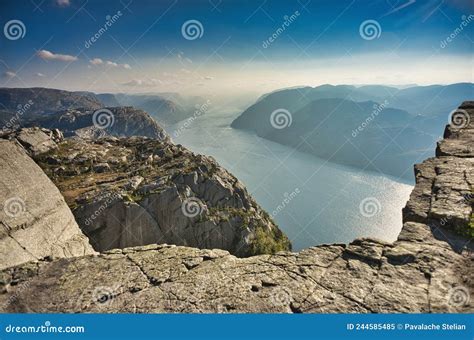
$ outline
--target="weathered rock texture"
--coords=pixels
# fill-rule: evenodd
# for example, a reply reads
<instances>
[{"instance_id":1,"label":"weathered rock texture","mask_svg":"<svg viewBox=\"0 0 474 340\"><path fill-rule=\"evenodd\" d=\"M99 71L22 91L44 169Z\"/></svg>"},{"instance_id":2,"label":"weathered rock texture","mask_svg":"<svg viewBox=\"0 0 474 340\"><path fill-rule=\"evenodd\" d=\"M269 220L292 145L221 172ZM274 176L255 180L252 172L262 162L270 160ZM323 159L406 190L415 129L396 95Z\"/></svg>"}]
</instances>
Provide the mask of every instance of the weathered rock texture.
<instances>
[{"instance_id":1,"label":"weathered rock texture","mask_svg":"<svg viewBox=\"0 0 474 340\"><path fill-rule=\"evenodd\" d=\"M257 204L238 180L209 157L194 154L180 145L174 145L168 139L160 140L134 137L121 139L113 138L102 138L97 140L69 139L59 144L58 148L34 158L60 189L73 211L79 225L97 251L160 243L164 243L210 249L215 248L227 250L236 256L247 256L290 249L290 244L286 236L281 232L268 215Z\"/></svg>"},{"instance_id":2,"label":"weathered rock texture","mask_svg":"<svg viewBox=\"0 0 474 340\"><path fill-rule=\"evenodd\" d=\"M404 226L396 242L390 244L371 239L358 239L348 245L324 245L310 248L299 253L281 252L274 255L263 255L240 259L222 250L201 250L179 246L155 245L109 251L103 254L31 263L1 271L0 278L4 292L0 297L0 304L5 312L265 312L322 312L326 313L371 312L474 312L471 297L474 288L470 239L453 232L469 230L468 214L472 216L472 203L462 197L468 187L472 189L472 158L463 151L466 144L473 145L474 105L466 102L463 106L470 116L471 125L461 130L447 129L445 140L440 143L437 157L428 160L416 168L417 185L404 212ZM444 217L449 223L442 223Z\"/></svg>"},{"instance_id":3,"label":"weathered rock texture","mask_svg":"<svg viewBox=\"0 0 474 340\"><path fill-rule=\"evenodd\" d=\"M19 143L14 139L10 141L0 139L0 202L1 206L0 215L0 269L47 257L65 257L78 256L95 253L87 240L76 223L72 214L59 191L44 173L24 151L20 143L26 145L32 153L38 154L56 146L54 142L42 130L22 131L17 136Z\"/></svg>"},{"instance_id":4,"label":"weathered rock texture","mask_svg":"<svg viewBox=\"0 0 474 340\"><path fill-rule=\"evenodd\" d=\"M98 95L88 92L74 92L45 88L0 88L0 133L7 133L22 127L40 127L50 129L60 129L66 136L77 135L83 137L94 138L106 135L119 137L126 136L143 136L154 138L167 139L166 134L159 124L145 111L131 107L105 107L105 103L119 106L117 102L111 95ZM104 97L104 104L100 99Z\"/></svg>"},{"instance_id":5,"label":"weathered rock texture","mask_svg":"<svg viewBox=\"0 0 474 340\"><path fill-rule=\"evenodd\" d=\"M25 122L25 126L41 126L50 129L58 129L62 131L65 136L72 136L76 135L85 138L95 138L108 135L117 137L138 136L142 136L159 139L168 139L167 135L155 120L145 111L131 107L108 107L97 110L85 109L68 109L51 114L33 118Z\"/></svg>"}]
</instances>

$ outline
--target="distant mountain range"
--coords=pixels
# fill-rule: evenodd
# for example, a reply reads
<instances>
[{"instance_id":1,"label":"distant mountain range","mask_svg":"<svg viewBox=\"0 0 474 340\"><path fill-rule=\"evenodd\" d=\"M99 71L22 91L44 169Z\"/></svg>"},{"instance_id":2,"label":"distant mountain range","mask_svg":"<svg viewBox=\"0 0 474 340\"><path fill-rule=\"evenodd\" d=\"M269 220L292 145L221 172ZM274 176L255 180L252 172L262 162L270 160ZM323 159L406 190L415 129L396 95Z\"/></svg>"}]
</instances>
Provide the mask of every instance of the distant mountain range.
<instances>
[{"instance_id":1,"label":"distant mountain range","mask_svg":"<svg viewBox=\"0 0 474 340\"><path fill-rule=\"evenodd\" d=\"M193 115L197 105L201 105L205 101L201 98L195 97L184 98L177 94L171 93L134 95L124 94L112 94L108 93L98 94L82 91L73 92L61 90L44 88L0 88L0 128L14 129L20 127L39 126L51 129L56 128L61 130L67 135L95 136L105 133L116 136L130 136L134 135L155 138L162 138L164 133L162 126L176 123ZM104 120L113 119L113 125L106 121L107 127L99 130L94 125L94 113L100 109L107 109L100 115Z\"/></svg>"},{"instance_id":2,"label":"distant mountain range","mask_svg":"<svg viewBox=\"0 0 474 340\"><path fill-rule=\"evenodd\" d=\"M442 135L442 127L447 124L450 111L458 107L460 103L474 97L474 83L461 83L450 85L417 86L404 89L375 85L357 87L348 85L308 87L285 89L264 95L232 122L231 127L253 131L261 137L294 147L300 150L334 162L380 172L407 179L413 179L412 165L430 154L436 141Z\"/></svg>"},{"instance_id":3,"label":"distant mountain range","mask_svg":"<svg viewBox=\"0 0 474 340\"><path fill-rule=\"evenodd\" d=\"M205 103L205 99L198 97L187 97L185 98L176 93L143 94L122 94L115 94L114 96L120 105L125 106L132 106L144 110L154 117L160 124L164 126L176 123L192 116L196 110L197 107L202 105ZM102 93L99 97L104 96Z\"/></svg>"},{"instance_id":4,"label":"distant mountain range","mask_svg":"<svg viewBox=\"0 0 474 340\"><path fill-rule=\"evenodd\" d=\"M264 138L280 143L334 162L380 172L407 179L412 179L412 165L430 155L434 145L442 133L442 128L448 121L449 113L464 101L474 98L474 83L460 83L449 85L415 86L402 89L389 86L372 85L359 87L348 85L324 85L316 87L303 87L279 90L262 96L230 124L235 128L249 130ZM162 138L166 135L161 127L184 120L193 115L198 107L204 103L204 99L199 97L183 97L176 93L140 94L119 94L83 92L73 92L43 88L0 88L0 124L3 129L36 126L59 129L68 136L96 137L105 134L116 136L144 136L152 138ZM101 118L107 126L98 128L96 112L102 110Z\"/></svg>"}]
</instances>

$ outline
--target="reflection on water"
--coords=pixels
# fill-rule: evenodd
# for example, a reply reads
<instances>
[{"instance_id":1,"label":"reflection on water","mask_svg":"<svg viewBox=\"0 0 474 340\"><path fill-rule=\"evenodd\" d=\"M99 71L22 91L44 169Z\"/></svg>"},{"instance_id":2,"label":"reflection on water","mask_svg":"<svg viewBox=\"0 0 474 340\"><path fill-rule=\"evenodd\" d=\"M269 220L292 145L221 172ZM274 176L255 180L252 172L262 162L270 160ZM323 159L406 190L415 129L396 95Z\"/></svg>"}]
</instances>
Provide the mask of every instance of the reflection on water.
<instances>
[{"instance_id":1,"label":"reflection on water","mask_svg":"<svg viewBox=\"0 0 474 340\"><path fill-rule=\"evenodd\" d=\"M331 163L308 154L298 152L293 149L258 137L250 133L230 128L230 123L240 113L234 110L211 112L197 118L184 130L181 123L166 128L172 137L173 132L180 128L180 135L173 137L174 142L182 144L195 152L212 156L244 183L249 191L263 208L272 215L282 230L287 234L296 250L323 243L346 243L358 237L373 237L388 241L395 240L402 226L401 210L408 198L413 186L406 183L400 183L389 177Z\"/></svg>"}]
</instances>

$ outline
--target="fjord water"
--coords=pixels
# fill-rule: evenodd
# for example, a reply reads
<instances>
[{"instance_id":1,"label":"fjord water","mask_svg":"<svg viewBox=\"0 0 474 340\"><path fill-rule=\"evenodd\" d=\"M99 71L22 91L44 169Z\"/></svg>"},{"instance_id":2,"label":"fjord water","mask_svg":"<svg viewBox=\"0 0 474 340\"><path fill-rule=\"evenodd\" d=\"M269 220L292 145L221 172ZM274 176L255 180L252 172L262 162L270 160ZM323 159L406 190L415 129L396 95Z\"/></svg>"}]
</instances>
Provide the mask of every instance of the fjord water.
<instances>
[{"instance_id":1,"label":"fjord water","mask_svg":"<svg viewBox=\"0 0 474 340\"><path fill-rule=\"evenodd\" d=\"M405 204L413 187L410 183L404 183L384 175L335 164L308 154L299 152L292 148L263 139L248 132L231 128L230 124L242 111L235 109L210 111L185 125L183 122L165 128L175 142L183 145L197 153L213 156L218 162L242 181L255 199L273 218L290 239L296 251L312 246L327 243L347 243L358 237L373 237L388 241L394 241L400 232L402 225L401 209Z\"/></svg>"}]
</instances>

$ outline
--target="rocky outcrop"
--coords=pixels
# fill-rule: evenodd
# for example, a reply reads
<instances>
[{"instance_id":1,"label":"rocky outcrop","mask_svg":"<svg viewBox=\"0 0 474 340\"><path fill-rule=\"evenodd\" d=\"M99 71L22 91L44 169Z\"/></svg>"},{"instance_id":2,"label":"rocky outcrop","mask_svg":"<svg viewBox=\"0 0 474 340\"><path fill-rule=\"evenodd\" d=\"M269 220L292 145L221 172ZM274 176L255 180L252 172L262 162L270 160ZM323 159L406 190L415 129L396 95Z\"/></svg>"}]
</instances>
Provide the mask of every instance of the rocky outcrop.
<instances>
[{"instance_id":1,"label":"rocky outcrop","mask_svg":"<svg viewBox=\"0 0 474 340\"><path fill-rule=\"evenodd\" d=\"M24 125L29 126L41 126L50 129L58 129L62 131L65 136L79 136L83 138L99 138L107 135L116 137L141 136L158 139L168 139L166 133L150 115L144 111L130 107L108 107L97 110L81 109L69 109L26 121Z\"/></svg>"},{"instance_id":2,"label":"rocky outcrop","mask_svg":"<svg viewBox=\"0 0 474 340\"><path fill-rule=\"evenodd\" d=\"M9 267L33 260L40 260L46 257L65 257L78 256L95 253L87 240L76 223L72 214L59 191L43 172L25 152L23 145L31 155L37 155L56 147L55 142L41 129L19 131L15 138L8 140L0 139L0 256L0 268Z\"/></svg>"},{"instance_id":3,"label":"rocky outcrop","mask_svg":"<svg viewBox=\"0 0 474 340\"><path fill-rule=\"evenodd\" d=\"M290 242L264 211L257 204L238 180L209 157L194 154L180 145L175 145L168 141L134 137L121 139L113 138L102 138L97 140L69 139L59 144L58 148L35 158L39 164L62 192L73 212L80 227L90 239L93 246L98 251L157 243L165 243L203 248L217 248L227 250L236 256L247 256L290 249Z\"/></svg>"},{"instance_id":4,"label":"rocky outcrop","mask_svg":"<svg viewBox=\"0 0 474 340\"><path fill-rule=\"evenodd\" d=\"M36 87L38 88L0 88L0 101L2 109L13 113L17 113L19 118L24 118L48 114L67 109L86 108L94 110L103 107L102 103L94 96L88 95L81 93L55 89Z\"/></svg>"},{"instance_id":5,"label":"rocky outcrop","mask_svg":"<svg viewBox=\"0 0 474 340\"><path fill-rule=\"evenodd\" d=\"M0 88L0 133L4 134L25 127L40 127L53 130L58 129L68 136L78 135L84 138L96 138L108 135L119 137L128 136L143 136L164 139L168 138L165 132L149 114L142 110L131 107L120 107L114 96L110 94L98 95L88 92L73 92L44 88Z\"/></svg>"},{"instance_id":6,"label":"rocky outcrop","mask_svg":"<svg viewBox=\"0 0 474 340\"><path fill-rule=\"evenodd\" d=\"M0 138L10 140L17 143L22 146L25 151L32 157L38 156L49 151L57 148L57 143L63 140L63 134L58 130L50 130L36 127L34 128L25 128L17 130L6 130L0 131Z\"/></svg>"},{"instance_id":7,"label":"rocky outcrop","mask_svg":"<svg viewBox=\"0 0 474 340\"><path fill-rule=\"evenodd\" d=\"M1 272L0 279L4 292L0 297L0 304L5 312L203 312L282 312L286 313L419 312L473 312L472 295L474 288L472 273L472 248L470 237L461 235L469 228L468 215L472 216L472 201L463 196L467 188L472 189L472 157L466 155L464 143L473 144L474 105L465 102L462 107L469 115L470 125L460 129L447 128L444 142L440 142L436 158L429 159L416 167L416 186L404 211L404 225L396 242L390 244L371 239L358 239L348 245L324 245L310 248L298 253L282 252L239 259L223 250L202 250L179 246L156 245L112 250L102 254L50 261L41 261L7 269Z\"/></svg>"}]
</instances>

